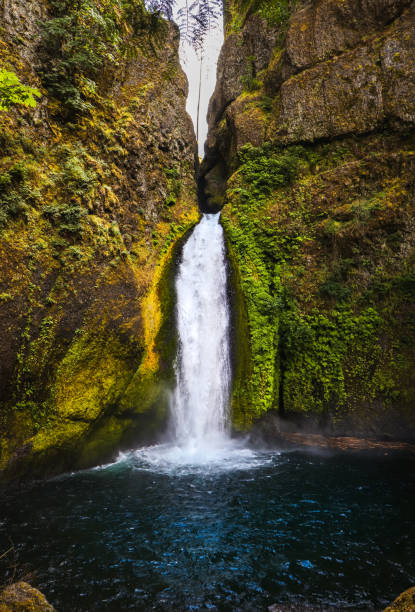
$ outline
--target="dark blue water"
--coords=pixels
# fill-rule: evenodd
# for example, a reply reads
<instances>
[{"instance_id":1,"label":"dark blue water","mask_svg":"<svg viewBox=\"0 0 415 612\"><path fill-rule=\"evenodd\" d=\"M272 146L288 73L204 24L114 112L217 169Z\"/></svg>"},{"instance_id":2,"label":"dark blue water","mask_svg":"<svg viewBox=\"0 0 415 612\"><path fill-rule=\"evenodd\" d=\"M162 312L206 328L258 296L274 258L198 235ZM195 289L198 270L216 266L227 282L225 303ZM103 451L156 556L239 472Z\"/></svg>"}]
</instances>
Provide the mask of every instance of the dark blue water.
<instances>
[{"instance_id":1,"label":"dark blue water","mask_svg":"<svg viewBox=\"0 0 415 612\"><path fill-rule=\"evenodd\" d=\"M1 550L6 550L9 536L15 545L19 566L36 574L35 583L60 612L122 610L264 610L273 602L364 610L380 610L400 592L415 583L414 524L415 479L414 460L408 457L352 454L317 455L296 451L260 455L260 465L244 465L223 471L212 469L156 471L131 458L110 468L86 472L39 484L2 501L0 515Z\"/></svg>"}]
</instances>

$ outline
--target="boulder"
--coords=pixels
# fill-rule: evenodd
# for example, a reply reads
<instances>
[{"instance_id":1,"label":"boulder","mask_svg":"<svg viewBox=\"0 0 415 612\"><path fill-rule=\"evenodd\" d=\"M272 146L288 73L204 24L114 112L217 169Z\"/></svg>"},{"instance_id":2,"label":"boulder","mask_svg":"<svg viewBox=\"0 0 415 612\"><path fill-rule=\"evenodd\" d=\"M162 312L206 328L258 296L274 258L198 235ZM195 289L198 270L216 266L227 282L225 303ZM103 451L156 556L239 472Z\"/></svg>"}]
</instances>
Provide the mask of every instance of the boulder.
<instances>
[{"instance_id":1,"label":"boulder","mask_svg":"<svg viewBox=\"0 0 415 612\"><path fill-rule=\"evenodd\" d=\"M415 587L411 587L398 596L387 608L385 608L384 612L415 612Z\"/></svg>"},{"instance_id":2,"label":"boulder","mask_svg":"<svg viewBox=\"0 0 415 612\"><path fill-rule=\"evenodd\" d=\"M4 588L0 593L0 612L55 612L55 608L48 602L42 593L24 581L20 581Z\"/></svg>"}]
</instances>

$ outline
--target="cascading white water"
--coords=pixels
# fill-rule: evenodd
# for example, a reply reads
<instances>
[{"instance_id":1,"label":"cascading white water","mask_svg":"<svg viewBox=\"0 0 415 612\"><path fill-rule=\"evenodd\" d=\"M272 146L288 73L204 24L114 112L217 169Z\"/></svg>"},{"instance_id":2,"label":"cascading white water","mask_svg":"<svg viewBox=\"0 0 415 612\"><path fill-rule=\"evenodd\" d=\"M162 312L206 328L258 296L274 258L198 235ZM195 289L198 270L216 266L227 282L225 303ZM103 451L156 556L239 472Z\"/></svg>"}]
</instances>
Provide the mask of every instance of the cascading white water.
<instances>
[{"instance_id":1,"label":"cascading white water","mask_svg":"<svg viewBox=\"0 0 415 612\"><path fill-rule=\"evenodd\" d=\"M175 366L176 372L176 386L171 395L169 437L164 443L137 449L128 453L121 453L113 466L131 461L133 466L140 469L170 473L187 473L197 470L204 472L252 468L262 465L271 460L268 454L259 453L247 447L244 439L233 440L230 435L229 406L231 379L230 350L230 313L227 295L226 255L223 232L218 214L204 214L184 245L176 282L178 348Z\"/></svg>"},{"instance_id":2,"label":"cascading white water","mask_svg":"<svg viewBox=\"0 0 415 612\"><path fill-rule=\"evenodd\" d=\"M226 260L223 230L219 222L220 213L204 215L185 244L176 282L177 310L178 352L176 362L176 387L171 399L171 428L174 441L187 451L200 453L201 449L222 445L228 429L228 408L231 377L229 338L229 310L227 292Z\"/></svg>"}]
</instances>

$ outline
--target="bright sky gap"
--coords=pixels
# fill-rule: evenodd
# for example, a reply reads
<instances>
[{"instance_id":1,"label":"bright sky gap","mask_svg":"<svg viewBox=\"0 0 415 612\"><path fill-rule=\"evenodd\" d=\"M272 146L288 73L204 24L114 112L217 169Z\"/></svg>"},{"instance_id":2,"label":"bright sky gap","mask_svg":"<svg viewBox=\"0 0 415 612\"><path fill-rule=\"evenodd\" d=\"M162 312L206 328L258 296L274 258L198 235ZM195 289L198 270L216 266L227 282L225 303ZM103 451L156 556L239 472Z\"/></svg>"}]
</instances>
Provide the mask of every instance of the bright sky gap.
<instances>
[{"instance_id":1,"label":"bright sky gap","mask_svg":"<svg viewBox=\"0 0 415 612\"><path fill-rule=\"evenodd\" d=\"M189 84L189 91L186 108L192 119L195 129L195 133L197 133L197 110L199 94L199 83L200 88L199 130L198 153L201 158L204 154L204 145L207 135L207 121L206 117L210 98L214 91L216 80L216 70L218 58L223 41L223 18L221 15L215 24L207 34L205 40L202 50L202 66L200 66L200 51L196 52L192 46L186 42L181 42L179 54L182 66L187 76ZM175 17L180 9L186 6L185 0L178 0L175 9Z\"/></svg>"}]
</instances>

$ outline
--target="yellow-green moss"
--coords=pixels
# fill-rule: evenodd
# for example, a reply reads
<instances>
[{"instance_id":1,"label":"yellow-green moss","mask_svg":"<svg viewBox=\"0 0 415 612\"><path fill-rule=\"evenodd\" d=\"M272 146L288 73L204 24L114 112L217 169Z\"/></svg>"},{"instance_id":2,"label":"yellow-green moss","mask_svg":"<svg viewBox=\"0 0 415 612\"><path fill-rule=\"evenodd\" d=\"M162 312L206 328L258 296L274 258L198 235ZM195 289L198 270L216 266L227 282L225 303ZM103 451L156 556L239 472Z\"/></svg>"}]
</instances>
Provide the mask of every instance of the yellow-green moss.
<instances>
[{"instance_id":1,"label":"yellow-green moss","mask_svg":"<svg viewBox=\"0 0 415 612\"><path fill-rule=\"evenodd\" d=\"M410 372L414 362L414 312L410 303L414 288L414 260L411 223L413 203L407 196L412 180L412 143L408 141L408 150L399 152L399 175L387 159L387 152L377 153L378 140L374 137L365 143L366 155L351 141L306 147L281 148L273 144L259 148L245 147L240 154L240 167L228 181L227 201L222 216L235 285L237 330L245 335L242 360L237 362L233 398L233 417L236 428L246 427L267 411L277 410L283 413L322 416L338 421L351 417L357 425L374 423L373 413L399 415L404 433L405 424L413 421L412 404L415 390ZM354 147L361 160L350 163L353 153L349 146Z\"/></svg>"},{"instance_id":2,"label":"yellow-green moss","mask_svg":"<svg viewBox=\"0 0 415 612\"><path fill-rule=\"evenodd\" d=\"M177 54L178 36L173 28L165 27L163 45L158 54L144 52L145 41L135 49L134 57L114 56L117 75L110 67L98 76L96 92L82 92L83 101L88 103L80 113L70 113L63 102L44 95L42 114L32 118L18 112L0 115L2 157L0 161L0 299L2 307L2 356L6 369L3 399L0 408L1 471L9 477L25 473L42 473L93 463L114 452L131 435L153 435L165 416L164 390L171 380L171 368L174 355L174 330L171 322L174 294L166 301L164 284L170 283L176 246L198 217L193 165L192 134L185 112L184 81ZM19 57L20 48L5 30L1 35L0 67ZM32 66L23 58L13 64L29 83L40 84ZM159 116L171 123L168 148L152 146L160 136ZM166 59L169 73L161 74L160 65ZM180 151L170 147L180 137ZM178 104L172 111L172 96ZM166 342L159 340L164 333Z\"/></svg>"},{"instance_id":3,"label":"yellow-green moss","mask_svg":"<svg viewBox=\"0 0 415 612\"><path fill-rule=\"evenodd\" d=\"M405 591L394 600L389 606L385 608L384 612L412 612L415 608L415 587L411 587Z\"/></svg>"}]
</instances>

